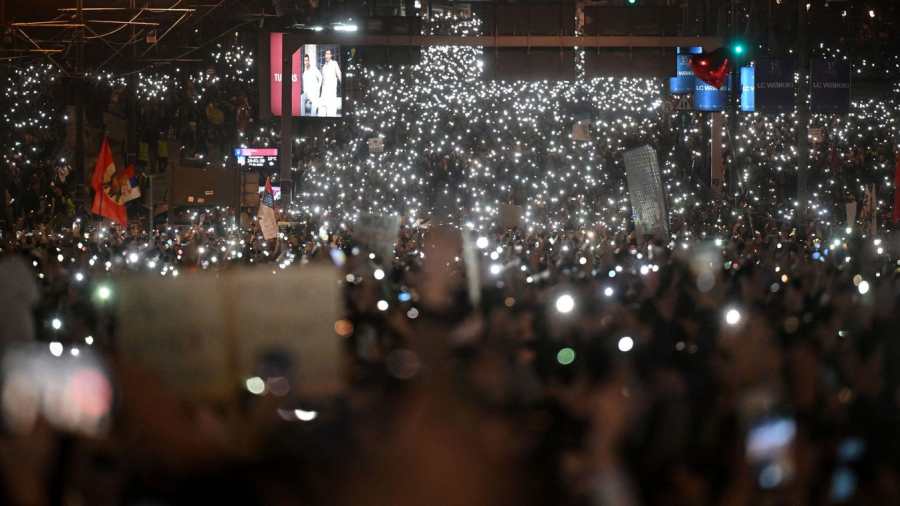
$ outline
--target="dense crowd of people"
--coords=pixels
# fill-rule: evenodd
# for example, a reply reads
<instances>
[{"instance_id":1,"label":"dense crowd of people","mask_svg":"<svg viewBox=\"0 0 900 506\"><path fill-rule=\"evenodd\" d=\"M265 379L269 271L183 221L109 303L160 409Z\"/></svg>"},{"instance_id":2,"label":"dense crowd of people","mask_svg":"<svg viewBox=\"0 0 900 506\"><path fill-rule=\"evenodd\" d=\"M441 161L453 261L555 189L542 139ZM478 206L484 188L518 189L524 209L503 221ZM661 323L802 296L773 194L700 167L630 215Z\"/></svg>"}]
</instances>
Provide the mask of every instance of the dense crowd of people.
<instances>
[{"instance_id":1,"label":"dense crowd of people","mask_svg":"<svg viewBox=\"0 0 900 506\"><path fill-rule=\"evenodd\" d=\"M900 300L900 237L893 219L895 153L889 124L874 103L854 105L853 122L815 116L809 174L817 208L790 203L796 189L795 121L790 115L742 117L737 139L726 142L727 190L723 199L710 193L708 116L663 114L652 104L660 92L635 81L595 81L594 144L575 145L554 104L573 100L564 86L484 85L491 93L448 99L471 82L445 86L442 66L387 78L361 94L360 119L301 131L293 154L299 207L282 210L278 239L265 241L257 221L225 208L171 209L150 228L140 201L131 202L127 227L90 215L81 182L64 157L33 138L0 167L0 320L0 504L182 504L221 501L231 504L524 505L899 504L900 351L895 338ZM228 403L192 398L157 370L132 362L119 337L127 316L116 311L116 286L134 278L194 280L252 270L264 277L305 273L316 267L331 269L340 283L341 304L333 335L303 338L341 340L341 389L329 396L305 397L272 378L242 378L228 387ZM188 79L168 99L139 100L136 165L140 173L164 172L175 157L219 159L237 144L278 145L277 133L256 118L253 85L215 78L215 71ZM670 213L667 237L640 237L631 222L621 152L647 141L660 152ZM127 116L124 84L100 87L87 127L99 132ZM373 244L361 221L342 218L378 209L388 201L404 218L385 244ZM531 207L517 226L476 220L473 209L502 201ZM102 364L72 387L62 379L70 364ZM304 314L310 300L267 300L286 314ZM405 92L430 93L421 82L437 84L428 107L414 108ZM388 153L369 152L365 141L377 130ZM513 116L521 123L491 124L483 119ZM290 361L277 354L265 366L277 369ZM438 125L445 141L422 134ZM403 107L390 109L392 92ZM32 359L35 369L15 367Z\"/></svg>"},{"instance_id":2,"label":"dense crowd of people","mask_svg":"<svg viewBox=\"0 0 900 506\"><path fill-rule=\"evenodd\" d=\"M891 503L898 501L895 420L900 411L892 363L900 358L892 339L898 300L897 236L869 236L865 230L768 221L749 226L740 219L698 234L695 241L666 243L595 227L537 234L514 228L462 239L457 229L426 223L403 223L392 263L368 256L351 229L331 234L311 223L284 228L278 241L263 242L255 225L241 230L225 209L188 215L191 225L147 231L136 225L123 229L79 218L58 229L39 227L3 237L3 264L23 260L40 292L33 321L37 341L99 352L110 364L118 391L111 431L99 439L74 438L45 428L5 434L6 455L21 455L28 443L44 449L25 466L13 459L3 460L3 485L10 504L44 504L49 493L78 495L94 505L154 501L176 505L188 498L240 498L240 503L271 504L302 499L308 503L443 504L753 504L768 501L796 504ZM302 270L306 264L336 264L343 272L346 320L346 392L317 408L321 416L306 424L279 419L276 409L302 400L266 393L240 408L246 424L262 431L247 454L229 428L228 414L178 396L123 361L116 351L116 323L92 298L98 286L131 271L173 277L203 270L223 271L261 264ZM478 268L467 268L465 257L474 250ZM302 302L272 301L301 312ZM4 336L7 349L24 336Z\"/></svg>"}]
</instances>

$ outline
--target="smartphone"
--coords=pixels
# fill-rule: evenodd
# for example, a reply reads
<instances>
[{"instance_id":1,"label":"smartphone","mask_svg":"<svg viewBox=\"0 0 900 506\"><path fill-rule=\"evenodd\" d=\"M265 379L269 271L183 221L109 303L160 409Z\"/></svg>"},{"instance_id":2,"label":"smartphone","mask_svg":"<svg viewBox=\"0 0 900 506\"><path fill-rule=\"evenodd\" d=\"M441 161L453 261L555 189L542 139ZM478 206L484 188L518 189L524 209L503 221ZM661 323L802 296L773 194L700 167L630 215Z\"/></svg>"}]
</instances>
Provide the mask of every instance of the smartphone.
<instances>
[{"instance_id":1,"label":"smartphone","mask_svg":"<svg viewBox=\"0 0 900 506\"><path fill-rule=\"evenodd\" d=\"M774 415L761 418L749 427L746 440L746 454L749 462L754 470L759 488L766 490L772 490L780 488L792 479L795 469L792 453L797 431L797 424L793 417Z\"/></svg>"},{"instance_id":2,"label":"smartphone","mask_svg":"<svg viewBox=\"0 0 900 506\"><path fill-rule=\"evenodd\" d=\"M837 450L837 463L831 479L830 492L830 502L839 504L851 501L856 495L859 480L856 465L864 456L866 448L865 441L858 437L848 437L841 442Z\"/></svg>"},{"instance_id":3,"label":"smartphone","mask_svg":"<svg viewBox=\"0 0 900 506\"><path fill-rule=\"evenodd\" d=\"M346 262L346 256L344 252L339 248L331 248L329 253L332 261L336 267L343 267Z\"/></svg>"}]
</instances>

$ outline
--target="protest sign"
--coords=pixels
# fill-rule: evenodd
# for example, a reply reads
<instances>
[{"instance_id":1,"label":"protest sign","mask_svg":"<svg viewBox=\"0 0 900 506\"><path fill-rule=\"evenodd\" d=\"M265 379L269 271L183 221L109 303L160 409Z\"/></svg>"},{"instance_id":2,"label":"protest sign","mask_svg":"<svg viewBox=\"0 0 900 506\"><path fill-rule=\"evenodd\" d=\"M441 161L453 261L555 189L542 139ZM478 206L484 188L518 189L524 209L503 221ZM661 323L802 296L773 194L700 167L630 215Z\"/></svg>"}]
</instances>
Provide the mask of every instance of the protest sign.
<instances>
[{"instance_id":1,"label":"protest sign","mask_svg":"<svg viewBox=\"0 0 900 506\"><path fill-rule=\"evenodd\" d=\"M358 245L378 256L383 265L389 266L392 262L394 253L394 247L397 241L400 223L400 216L384 216L369 214L363 214L353 229L353 238Z\"/></svg>"},{"instance_id":2,"label":"protest sign","mask_svg":"<svg viewBox=\"0 0 900 506\"><path fill-rule=\"evenodd\" d=\"M631 201L636 229L640 236L652 235L659 238L666 238L668 234L668 222L666 214L665 201L656 150L647 145L624 152L624 157L629 195Z\"/></svg>"},{"instance_id":3,"label":"protest sign","mask_svg":"<svg viewBox=\"0 0 900 506\"><path fill-rule=\"evenodd\" d=\"M521 206L511 204L501 203L499 206L499 211L500 223L503 228L509 229L518 227L521 225L522 217L522 210Z\"/></svg>"},{"instance_id":4,"label":"protest sign","mask_svg":"<svg viewBox=\"0 0 900 506\"><path fill-rule=\"evenodd\" d=\"M340 299L337 273L333 268L308 266L301 269L280 271L275 277L269 269L256 268L214 273L185 274L173 279L156 276L128 276L117 282L118 316L117 345L123 358L157 375L162 381L187 398L204 401L230 401L250 377L283 377L289 384L291 393L336 394L340 387L341 340L336 334Z\"/></svg>"}]
</instances>

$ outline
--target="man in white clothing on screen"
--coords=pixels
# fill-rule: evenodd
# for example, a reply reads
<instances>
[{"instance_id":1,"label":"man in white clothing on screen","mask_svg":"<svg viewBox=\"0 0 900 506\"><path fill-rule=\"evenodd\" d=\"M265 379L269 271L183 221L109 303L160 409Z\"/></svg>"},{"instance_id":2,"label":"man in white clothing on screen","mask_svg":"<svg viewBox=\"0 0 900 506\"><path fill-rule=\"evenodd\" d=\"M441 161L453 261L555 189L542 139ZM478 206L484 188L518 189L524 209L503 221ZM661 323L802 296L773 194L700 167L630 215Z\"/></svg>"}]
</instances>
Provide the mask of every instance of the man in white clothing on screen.
<instances>
[{"instance_id":1,"label":"man in white clothing on screen","mask_svg":"<svg viewBox=\"0 0 900 506\"><path fill-rule=\"evenodd\" d=\"M318 104L318 98L321 92L322 76L318 69L311 64L310 56L307 52L303 57L304 69L302 75L302 91L301 95L302 115L307 116L315 115Z\"/></svg>"},{"instance_id":2,"label":"man in white clothing on screen","mask_svg":"<svg viewBox=\"0 0 900 506\"><path fill-rule=\"evenodd\" d=\"M339 116L340 100L342 99L338 95L338 91L342 78L341 71L338 64L334 59L333 49L326 49L324 54L325 62L321 70L322 76L322 84L318 112L318 116Z\"/></svg>"}]
</instances>

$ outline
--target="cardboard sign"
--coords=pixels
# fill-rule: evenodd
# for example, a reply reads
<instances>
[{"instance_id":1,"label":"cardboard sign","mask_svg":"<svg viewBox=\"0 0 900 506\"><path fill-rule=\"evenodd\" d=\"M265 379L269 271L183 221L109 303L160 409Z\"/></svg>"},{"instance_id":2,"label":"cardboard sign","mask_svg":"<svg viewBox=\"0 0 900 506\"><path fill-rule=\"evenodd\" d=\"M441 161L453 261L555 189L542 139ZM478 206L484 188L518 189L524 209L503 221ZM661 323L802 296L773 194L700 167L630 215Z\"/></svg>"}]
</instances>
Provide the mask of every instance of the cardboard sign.
<instances>
[{"instance_id":1,"label":"cardboard sign","mask_svg":"<svg viewBox=\"0 0 900 506\"><path fill-rule=\"evenodd\" d=\"M647 145L624 152L624 156L629 194L632 206L636 231L642 236L651 235L663 239L668 238L668 225L663 188L656 151L651 147Z\"/></svg>"},{"instance_id":2,"label":"cardboard sign","mask_svg":"<svg viewBox=\"0 0 900 506\"><path fill-rule=\"evenodd\" d=\"M369 151L369 153L374 154L379 154L384 152L384 142L383 138L379 137L374 137L367 140Z\"/></svg>"},{"instance_id":3,"label":"cardboard sign","mask_svg":"<svg viewBox=\"0 0 900 506\"><path fill-rule=\"evenodd\" d=\"M857 210L858 206L857 201L853 200L846 203L846 216L847 218L846 223L848 227L853 227L856 222Z\"/></svg>"},{"instance_id":4,"label":"cardboard sign","mask_svg":"<svg viewBox=\"0 0 900 506\"><path fill-rule=\"evenodd\" d=\"M510 229L518 227L521 225L523 212L521 206L504 203L500 203L499 206L499 211L500 225L504 228Z\"/></svg>"},{"instance_id":5,"label":"cardboard sign","mask_svg":"<svg viewBox=\"0 0 900 506\"><path fill-rule=\"evenodd\" d=\"M573 140L580 142L587 142L591 140L590 129L591 124L590 121L579 121L574 123L572 129L572 136Z\"/></svg>"},{"instance_id":6,"label":"cardboard sign","mask_svg":"<svg viewBox=\"0 0 900 506\"><path fill-rule=\"evenodd\" d=\"M230 401L243 389L247 378L266 375L267 361L282 364L277 374L289 380L292 395L299 393L319 395L337 393L340 389L341 338L335 335L335 323L340 315L340 297L337 271L330 267L307 266L300 269L279 271L275 276L270 268L251 268L215 273L184 274L176 278L146 275L124 277L117 282L118 318L118 347L124 358L158 375L162 381L187 398L203 401Z\"/></svg>"},{"instance_id":7,"label":"cardboard sign","mask_svg":"<svg viewBox=\"0 0 900 506\"><path fill-rule=\"evenodd\" d=\"M476 241L473 237L473 232L463 227L460 231L462 237L463 249L463 259L465 263L465 269L467 281L467 290L470 301L475 308L480 304L481 296L481 277L479 255L477 250Z\"/></svg>"},{"instance_id":8,"label":"cardboard sign","mask_svg":"<svg viewBox=\"0 0 900 506\"><path fill-rule=\"evenodd\" d=\"M400 221L400 216L384 216L363 214L353 229L353 237L358 245L380 257L382 264L388 266L393 262L394 248L398 236Z\"/></svg>"}]
</instances>

